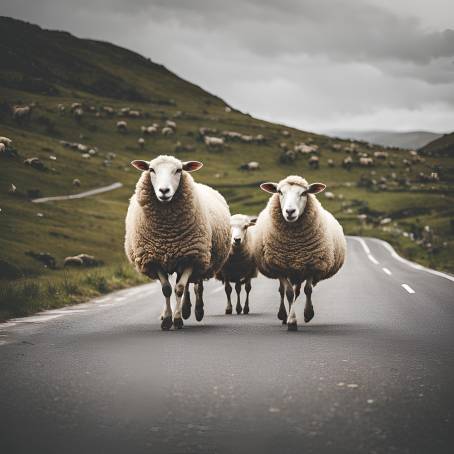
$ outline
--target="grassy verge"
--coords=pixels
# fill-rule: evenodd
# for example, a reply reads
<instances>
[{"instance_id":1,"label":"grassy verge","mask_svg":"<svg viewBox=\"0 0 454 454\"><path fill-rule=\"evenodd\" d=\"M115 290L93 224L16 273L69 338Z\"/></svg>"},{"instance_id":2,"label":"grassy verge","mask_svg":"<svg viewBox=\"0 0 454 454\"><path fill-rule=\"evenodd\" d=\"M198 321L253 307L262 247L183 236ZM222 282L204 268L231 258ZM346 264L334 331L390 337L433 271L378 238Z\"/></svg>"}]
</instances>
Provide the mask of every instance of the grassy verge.
<instances>
[{"instance_id":1,"label":"grassy verge","mask_svg":"<svg viewBox=\"0 0 454 454\"><path fill-rule=\"evenodd\" d=\"M118 265L85 271L63 271L51 277L43 276L33 279L28 278L3 283L0 287L0 322L12 317L26 316L41 310L57 308L71 304L81 303L91 298L123 288L148 282L150 282L140 275L129 265L124 262Z\"/></svg>"}]
</instances>

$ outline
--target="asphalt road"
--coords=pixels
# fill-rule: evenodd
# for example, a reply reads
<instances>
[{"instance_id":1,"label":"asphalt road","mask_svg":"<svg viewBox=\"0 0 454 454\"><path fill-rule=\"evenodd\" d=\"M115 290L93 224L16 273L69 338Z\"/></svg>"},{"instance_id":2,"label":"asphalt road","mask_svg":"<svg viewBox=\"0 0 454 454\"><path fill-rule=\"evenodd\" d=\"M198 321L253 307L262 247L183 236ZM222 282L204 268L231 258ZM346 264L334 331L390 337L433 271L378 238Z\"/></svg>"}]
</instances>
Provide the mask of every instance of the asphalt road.
<instances>
[{"instance_id":1,"label":"asphalt road","mask_svg":"<svg viewBox=\"0 0 454 454\"><path fill-rule=\"evenodd\" d=\"M162 293L156 284L125 290L81 305L0 325L0 452L5 453L323 453L454 453L454 279L427 272L398 259L378 240L349 238L348 262L337 276L315 287L313 297L316 316L308 325L300 322L298 332L289 332L276 318L279 300L277 282L259 278L252 283L251 314L224 316L225 296L219 283L209 282L205 288L205 319L199 324L192 316L181 331L162 332L158 318L162 305Z\"/></svg>"}]
</instances>

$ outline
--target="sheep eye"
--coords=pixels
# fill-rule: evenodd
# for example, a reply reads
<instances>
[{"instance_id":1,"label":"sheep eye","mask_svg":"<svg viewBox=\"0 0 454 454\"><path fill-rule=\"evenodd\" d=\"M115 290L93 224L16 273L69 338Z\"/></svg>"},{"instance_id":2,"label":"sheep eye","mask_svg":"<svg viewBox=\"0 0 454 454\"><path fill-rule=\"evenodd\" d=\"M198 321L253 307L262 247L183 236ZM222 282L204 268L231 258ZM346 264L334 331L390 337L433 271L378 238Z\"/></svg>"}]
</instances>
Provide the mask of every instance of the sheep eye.
<instances>
[{"instance_id":1,"label":"sheep eye","mask_svg":"<svg viewBox=\"0 0 454 454\"><path fill-rule=\"evenodd\" d=\"M278 194L282 195L282 191L280 190L276 191L278 192Z\"/></svg>"},{"instance_id":2,"label":"sheep eye","mask_svg":"<svg viewBox=\"0 0 454 454\"><path fill-rule=\"evenodd\" d=\"M149 169L151 173L155 173L155 170L152 168Z\"/></svg>"},{"instance_id":3,"label":"sheep eye","mask_svg":"<svg viewBox=\"0 0 454 454\"><path fill-rule=\"evenodd\" d=\"M182 172L182 168L181 170L180 168L176 170L175 173L176 174L181 173Z\"/></svg>"}]
</instances>

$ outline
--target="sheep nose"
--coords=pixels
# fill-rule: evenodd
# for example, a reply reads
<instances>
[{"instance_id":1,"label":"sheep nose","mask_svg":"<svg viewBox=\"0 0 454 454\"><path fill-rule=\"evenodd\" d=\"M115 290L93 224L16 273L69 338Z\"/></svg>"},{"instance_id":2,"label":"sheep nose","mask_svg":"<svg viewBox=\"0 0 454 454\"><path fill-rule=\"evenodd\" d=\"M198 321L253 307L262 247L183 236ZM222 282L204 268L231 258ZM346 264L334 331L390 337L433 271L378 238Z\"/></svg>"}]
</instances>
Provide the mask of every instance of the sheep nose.
<instances>
[{"instance_id":1,"label":"sheep nose","mask_svg":"<svg viewBox=\"0 0 454 454\"><path fill-rule=\"evenodd\" d=\"M235 245L236 244L240 244L241 242L241 238L234 238Z\"/></svg>"},{"instance_id":2,"label":"sheep nose","mask_svg":"<svg viewBox=\"0 0 454 454\"><path fill-rule=\"evenodd\" d=\"M159 188L159 191L163 194L161 195L166 195L169 191L170 193L170 188Z\"/></svg>"},{"instance_id":3,"label":"sheep nose","mask_svg":"<svg viewBox=\"0 0 454 454\"><path fill-rule=\"evenodd\" d=\"M286 212L289 217L292 217L296 210L297 209L286 209Z\"/></svg>"}]
</instances>

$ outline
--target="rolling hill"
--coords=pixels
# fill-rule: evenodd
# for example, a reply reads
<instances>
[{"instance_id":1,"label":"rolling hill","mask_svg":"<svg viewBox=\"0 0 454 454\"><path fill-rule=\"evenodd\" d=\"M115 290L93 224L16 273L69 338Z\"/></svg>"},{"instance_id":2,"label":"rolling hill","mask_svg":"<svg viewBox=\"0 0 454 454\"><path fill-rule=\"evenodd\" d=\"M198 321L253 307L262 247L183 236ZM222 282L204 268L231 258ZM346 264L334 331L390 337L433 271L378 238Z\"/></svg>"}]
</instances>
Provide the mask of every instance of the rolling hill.
<instances>
[{"instance_id":1,"label":"rolling hill","mask_svg":"<svg viewBox=\"0 0 454 454\"><path fill-rule=\"evenodd\" d=\"M454 198L452 190L454 160L453 156L415 155L393 147L377 158L373 154L383 152L382 148L357 141L335 139L259 120L235 110L218 97L179 77L160 65L131 51L107 43L77 38L65 32L45 30L36 25L1 16L0 67L0 135L12 139L12 144L0 156L0 319L73 302L142 280L125 262L123 249L124 217L138 174L129 164L132 159L150 159L159 154L172 154L184 160L195 159L205 162L204 168L195 175L198 180L216 187L228 199L232 213L256 214L263 208L268 196L257 188L260 181L278 180L289 174L303 174L308 180L325 182L333 197L320 196L322 201L342 222L347 233L379 236L388 240L409 258L441 269L454 270L454 227L451 222ZM120 189L87 198L35 204L31 198L72 194L115 183L123 183ZM100 265L89 269L63 267L64 258L81 253L93 255ZM204 144L205 132L219 138L225 130L235 132L219 150ZM19 119L12 114L14 106L31 106L31 115ZM359 160L364 154L374 159L374 167L362 167ZM177 123L172 134L166 135L161 132L168 121ZM247 171L243 165L251 161L259 162L259 170ZM152 135L144 134L142 127L155 124L158 131ZM117 121L127 121L127 133L117 132ZM310 156L319 157L319 168L310 167ZM341 165L345 158L351 158L353 164L347 168ZM56 263L47 261L42 253L48 253ZM145 140L143 147L138 142L139 137Z\"/></svg>"},{"instance_id":2,"label":"rolling hill","mask_svg":"<svg viewBox=\"0 0 454 454\"><path fill-rule=\"evenodd\" d=\"M424 146L430 142L437 139L442 136L442 134L426 131L409 131L405 132L376 130L372 131L353 131L335 130L333 131L329 131L328 134L337 137L348 139L361 140L387 147L396 147L406 149L418 149Z\"/></svg>"}]
</instances>

